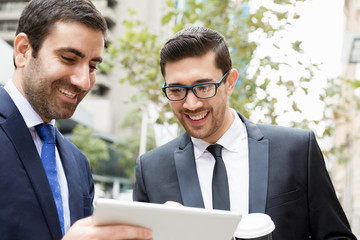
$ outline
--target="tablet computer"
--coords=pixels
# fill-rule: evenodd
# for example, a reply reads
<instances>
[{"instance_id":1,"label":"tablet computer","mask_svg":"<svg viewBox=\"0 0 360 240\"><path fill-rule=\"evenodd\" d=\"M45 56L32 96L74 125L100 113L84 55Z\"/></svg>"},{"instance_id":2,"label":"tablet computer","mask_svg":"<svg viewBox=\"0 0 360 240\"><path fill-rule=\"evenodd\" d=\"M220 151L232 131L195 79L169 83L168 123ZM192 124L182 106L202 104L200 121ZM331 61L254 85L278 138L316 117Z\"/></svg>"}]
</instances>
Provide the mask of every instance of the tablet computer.
<instances>
[{"instance_id":1,"label":"tablet computer","mask_svg":"<svg viewBox=\"0 0 360 240\"><path fill-rule=\"evenodd\" d=\"M153 230L153 240L197 240L201 239L212 240L231 240L236 229L241 219L241 214L228 211L218 210L213 210L198 208L177 206L160 204L137 202L108 199L97 199L93 215L93 220L96 225L108 225L121 223L146 227Z\"/></svg>"}]
</instances>

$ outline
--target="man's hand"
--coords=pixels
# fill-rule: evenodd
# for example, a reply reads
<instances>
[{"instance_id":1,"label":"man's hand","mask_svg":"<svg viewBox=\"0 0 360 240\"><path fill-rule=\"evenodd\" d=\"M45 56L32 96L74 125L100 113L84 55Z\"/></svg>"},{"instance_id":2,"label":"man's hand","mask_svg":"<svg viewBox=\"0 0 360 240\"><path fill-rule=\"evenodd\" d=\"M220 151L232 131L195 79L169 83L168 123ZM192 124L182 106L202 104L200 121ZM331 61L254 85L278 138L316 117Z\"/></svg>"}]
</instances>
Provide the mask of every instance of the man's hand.
<instances>
[{"instance_id":1,"label":"man's hand","mask_svg":"<svg viewBox=\"0 0 360 240\"><path fill-rule=\"evenodd\" d=\"M82 240L80 239L88 240L95 239L100 240L104 239L105 240L113 240L132 239L136 239L140 240L145 239L152 239L152 231L144 228L126 225L119 225L97 226L92 225L92 217L89 217L76 221L74 224L64 236L63 240Z\"/></svg>"},{"instance_id":2,"label":"man's hand","mask_svg":"<svg viewBox=\"0 0 360 240\"><path fill-rule=\"evenodd\" d=\"M165 205L172 206L177 206L182 207L184 206L180 203L173 201L168 201L164 203Z\"/></svg>"}]
</instances>

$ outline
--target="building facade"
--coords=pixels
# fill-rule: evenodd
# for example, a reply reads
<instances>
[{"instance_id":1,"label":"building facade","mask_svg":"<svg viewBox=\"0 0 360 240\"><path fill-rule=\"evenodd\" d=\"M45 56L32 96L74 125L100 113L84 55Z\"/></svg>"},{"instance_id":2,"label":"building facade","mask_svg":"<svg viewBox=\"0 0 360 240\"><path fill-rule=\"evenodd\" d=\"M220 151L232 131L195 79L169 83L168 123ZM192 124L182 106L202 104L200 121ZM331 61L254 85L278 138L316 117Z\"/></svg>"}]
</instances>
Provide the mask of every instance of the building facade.
<instances>
[{"instance_id":1,"label":"building facade","mask_svg":"<svg viewBox=\"0 0 360 240\"><path fill-rule=\"evenodd\" d=\"M347 80L353 81L355 80L360 81L360 2L357 0L344 0L344 16L343 59L342 77L344 80L342 86L342 96L339 106L334 138L335 138L335 144L339 150L339 160L332 170L332 178L340 200L345 211L349 219L353 231L358 238L360 237L360 147L359 149L360 141L360 95L359 88L357 89L348 84Z\"/></svg>"},{"instance_id":2,"label":"building facade","mask_svg":"<svg viewBox=\"0 0 360 240\"><path fill-rule=\"evenodd\" d=\"M136 90L127 84L120 85L118 81L121 74L121 69L115 67L110 74L98 73L96 82L91 92L80 104L78 109L70 120L64 123L63 130L65 132L71 131L72 127L77 123L81 123L92 128L97 132L105 137L115 138L123 136L119 126L128 111L134 108L134 106L125 102L131 97ZM115 41L117 36L121 36L125 32L121 22L129 17L128 9L136 10L137 14L141 21L147 22L152 29L160 29L161 22L160 21L162 7L166 3L161 0L144 1L140 0L93 0L94 5L101 11L106 20L109 29L107 37L108 42ZM0 39L4 40L9 46L13 46L13 41L18 21L22 10L26 5L28 1L24 0L0 0ZM1 79L0 83L4 85L8 79ZM8 55L5 62L10 60Z\"/></svg>"}]
</instances>

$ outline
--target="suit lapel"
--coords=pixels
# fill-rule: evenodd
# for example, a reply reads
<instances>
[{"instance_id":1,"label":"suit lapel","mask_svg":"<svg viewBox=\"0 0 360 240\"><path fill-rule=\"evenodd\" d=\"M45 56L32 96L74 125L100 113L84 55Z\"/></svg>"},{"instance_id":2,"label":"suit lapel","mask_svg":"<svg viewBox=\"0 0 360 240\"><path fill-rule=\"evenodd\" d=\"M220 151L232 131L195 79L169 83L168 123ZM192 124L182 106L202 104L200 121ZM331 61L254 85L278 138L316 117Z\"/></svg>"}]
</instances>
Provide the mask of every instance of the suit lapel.
<instances>
[{"instance_id":1,"label":"suit lapel","mask_svg":"<svg viewBox=\"0 0 360 240\"><path fill-rule=\"evenodd\" d=\"M31 182L41 207L50 231L54 239L60 239L62 236L59 220L57 216L57 212L55 203L53 199L52 192L48 183L46 174L30 133L22 117L18 111L15 105L11 100L9 96L5 97L4 92L0 88L0 99L5 102L8 106L4 112L6 120L0 124L1 129L2 128L9 138L17 152L27 174Z\"/></svg>"},{"instance_id":2,"label":"suit lapel","mask_svg":"<svg viewBox=\"0 0 360 240\"><path fill-rule=\"evenodd\" d=\"M174 152L174 156L176 169L183 203L186 206L204 208L204 204L201 192L200 184L198 178L194 157L193 146L189 135L186 132L182 137L179 149Z\"/></svg>"},{"instance_id":3,"label":"suit lapel","mask_svg":"<svg viewBox=\"0 0 360 240\"><path fill-rule=\"evenodd\" d=\"M265 213L267 195L268 185L268 178L269 156L269 143L267 139L264 139L263 135L258 127L253 123L249 121L239 113L240 118L244 123L246 127L248 136L249 160L249 212L252 213L256 212Z\"/></svg>"},{"instance_id":4,"label":"suit lapel","mask_svg":"<svg viewBox=\"0 0 360 240\"><path fill-rule=\"evenodd\" d=\"M269 150L269 143L267 139L265 139L259 128L240 114L239 116L246 126L248 137L249 159L249 213L259 212L264 213L266 208L266 204L268 185ZM174 157L183 203L186 206L199 207L204 208L204 203L202 197L200 185L196 169L196 165L194 159L193 146L189 135L186 132L182 137L179 149L174 152Z\"/></svg>"},{"instance_id":5,"label":"suit lapel","mask_svg":"<svg viewBox=\"0 0 360 240\"><path fill-rule=\"evenodd\" d=\"M84 210L83 202L79 180L76 164L76 160L72 152L67 149L69 147L66 143L63 135L56 129L56 136L57 146L65 173L68 186L69 194L69 203L71 223L72 225L79 217L83 216L83 208Z\"/></svg>"}]
</instances>

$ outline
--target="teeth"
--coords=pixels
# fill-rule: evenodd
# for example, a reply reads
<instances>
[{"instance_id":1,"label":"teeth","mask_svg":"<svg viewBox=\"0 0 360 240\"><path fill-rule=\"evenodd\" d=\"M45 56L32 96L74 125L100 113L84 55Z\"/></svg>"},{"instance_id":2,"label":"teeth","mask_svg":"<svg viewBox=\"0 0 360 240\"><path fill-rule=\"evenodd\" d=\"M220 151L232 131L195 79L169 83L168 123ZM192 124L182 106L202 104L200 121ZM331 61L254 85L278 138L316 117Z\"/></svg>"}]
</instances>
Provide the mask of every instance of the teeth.
<instances>
[{"instance_id":1,"label":"teeth","mask_svg":"<svg viewBox=\"0 0 360 240\"><path fill-rule=\"evenodd\" d=\"M195 120L199 120L204 118L207 114L207 113L201 115L195 116L187 115L191 118L189 119Z\"/></svg>"},{"instance_id":2,"label":"teeth","mask_svg":"<svg viewBox=\"0 0 360 240\"><path fill-rule=\"evenodd\" d=\"M70 92L64 89L60 88L59 87L59 91L65 95L70 98L73 98L77 95L75 94Z\"/></svg>"}]
</instances>

